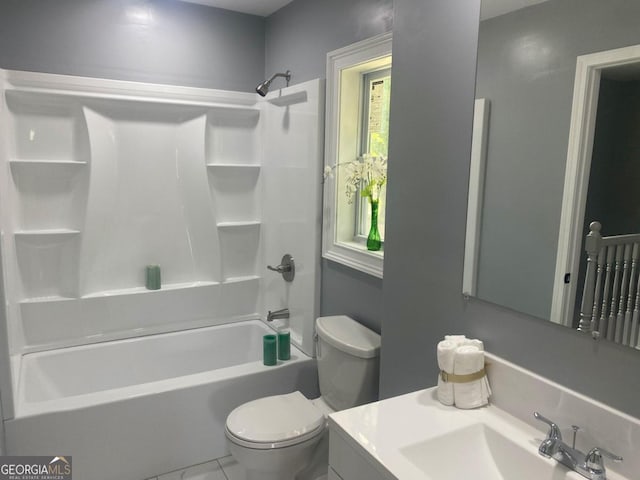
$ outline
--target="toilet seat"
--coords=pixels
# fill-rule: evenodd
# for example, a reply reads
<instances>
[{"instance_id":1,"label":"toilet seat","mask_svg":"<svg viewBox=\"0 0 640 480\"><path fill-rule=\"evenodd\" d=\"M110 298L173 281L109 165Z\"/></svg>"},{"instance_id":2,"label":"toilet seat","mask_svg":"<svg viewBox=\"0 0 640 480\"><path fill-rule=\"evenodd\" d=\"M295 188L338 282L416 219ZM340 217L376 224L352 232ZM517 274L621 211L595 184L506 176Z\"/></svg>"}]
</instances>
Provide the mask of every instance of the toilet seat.
<instances>
[{"instance_id":1,"label":"toilet seat","mask_svg":"<svg viewBox=\"0 0 640 480\"><path fill-rule=\"evenodd\" d=\"M247 448L258 449L266 449L281 448L302 443L319 435L325 430L326 422L325 415L309 400L297 391L292 393L261 398L244 404L233 410L228 416L225 429L228 439L236 444Z\"/></svg>"}]
</instances>

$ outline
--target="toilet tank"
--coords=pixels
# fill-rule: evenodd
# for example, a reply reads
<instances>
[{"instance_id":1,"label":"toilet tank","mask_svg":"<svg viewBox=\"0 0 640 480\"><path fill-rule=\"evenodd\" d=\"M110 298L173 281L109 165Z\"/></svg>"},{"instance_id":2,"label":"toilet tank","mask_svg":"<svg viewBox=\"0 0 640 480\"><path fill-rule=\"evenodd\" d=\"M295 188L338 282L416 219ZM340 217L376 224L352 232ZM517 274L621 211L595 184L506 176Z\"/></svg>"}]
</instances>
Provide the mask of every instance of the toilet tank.
<instances>
[{"instance_id":1,"label":"toilet tank","mask_svg":"<svg viewBox=\"0 0 640 480\"><path fill-rule=\"evenodd\" d=\"M374 332L347 316L341 315L337 316L320 317L316 320L317 344L316 348L320 391L323 399L332 408L338 411L374 401L378 399L380 336Z\"/></svg>"}]
</instances>

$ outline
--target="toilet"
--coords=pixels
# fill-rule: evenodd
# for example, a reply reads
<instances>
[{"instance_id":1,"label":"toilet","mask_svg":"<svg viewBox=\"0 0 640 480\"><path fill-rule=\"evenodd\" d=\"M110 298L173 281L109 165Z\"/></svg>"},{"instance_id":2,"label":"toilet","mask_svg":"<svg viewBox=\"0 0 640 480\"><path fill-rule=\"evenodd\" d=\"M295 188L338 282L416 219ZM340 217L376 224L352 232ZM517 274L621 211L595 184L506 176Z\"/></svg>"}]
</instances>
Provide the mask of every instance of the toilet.
<instances>
[{"instance_id":1,"label":"toilet","mask_svg":"<svg viewBox=\"0 0 640 480\"><path fill-rule=\"evenodd\" d=\"M302 472L312 472L315 463L326 471L327 460L327 418L330 413L377 400L379 364L380 336L347 316L318 317L316 321L317 342L316 347L319 382L321 397L310 400L298 391L286 394L266 397L245 403L232 411L227 418L225 431L230 452L237 462L246 469L247 480L304 480L296 476Z\"/></svg>"}]
</instances>

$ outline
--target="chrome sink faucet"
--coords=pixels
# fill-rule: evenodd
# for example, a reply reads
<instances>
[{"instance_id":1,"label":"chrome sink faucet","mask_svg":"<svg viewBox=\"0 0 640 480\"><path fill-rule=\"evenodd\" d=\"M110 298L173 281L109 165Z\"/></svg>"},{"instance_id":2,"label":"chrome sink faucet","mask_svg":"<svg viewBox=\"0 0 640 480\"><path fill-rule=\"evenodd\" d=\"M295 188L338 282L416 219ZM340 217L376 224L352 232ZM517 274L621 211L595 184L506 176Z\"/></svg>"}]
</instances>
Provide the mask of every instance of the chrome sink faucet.
<instances>
[{"instance_id":1,"label":"chrome sink faucet","mask_svg":"<svg viewBox=\"0 0 640 480\"><path fill-rule=\"evenodd\" d=\"M604 464L603 455L616 462L621 462L623 458L599 447L595 447L585 454L575 448L575 433L578 427L574 427L574 437L573 446L567 445L563 440L557 424L534 411L534 418L547 424L550 428L546 438L541 443L538 452L543 456L547 458L551 457L581 475L591 480L606 480L606 470Z\"/></svg>"},{"instance_id":2,"label":"chrome sink faucet","mask_svg":"<svg viewBox=\"0 0 640 480\"><path fill-rule=\"evenodd\" d=\"M288 308L278 309L280 310L270 311L269 309L267 317L267 321L270 322L276 319L286 319L290 317L290 313Z\"/></svg>"}]
</instances>

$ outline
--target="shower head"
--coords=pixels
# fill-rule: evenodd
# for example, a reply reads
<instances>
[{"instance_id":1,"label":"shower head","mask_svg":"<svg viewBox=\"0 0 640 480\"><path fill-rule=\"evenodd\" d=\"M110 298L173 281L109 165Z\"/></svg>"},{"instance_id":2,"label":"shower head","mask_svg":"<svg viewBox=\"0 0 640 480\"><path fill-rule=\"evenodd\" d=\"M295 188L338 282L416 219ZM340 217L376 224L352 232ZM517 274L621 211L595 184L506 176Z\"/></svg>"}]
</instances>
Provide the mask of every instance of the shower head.
<instances>
[{"instance_id":1,"label":"shower head","mask_svg":"<svg viewBox=\"0 0 640 480\"><path fill-rule=\"evenodd\" d=\"M264 97L268 93L270 85L275 78L280 77L285 77L288 87L291 76L291 72L288 70L284 73L278 73L274 74L271 78L259 84L256 88L256 92L260 95Z\"/></svg>"}]
</instances>

